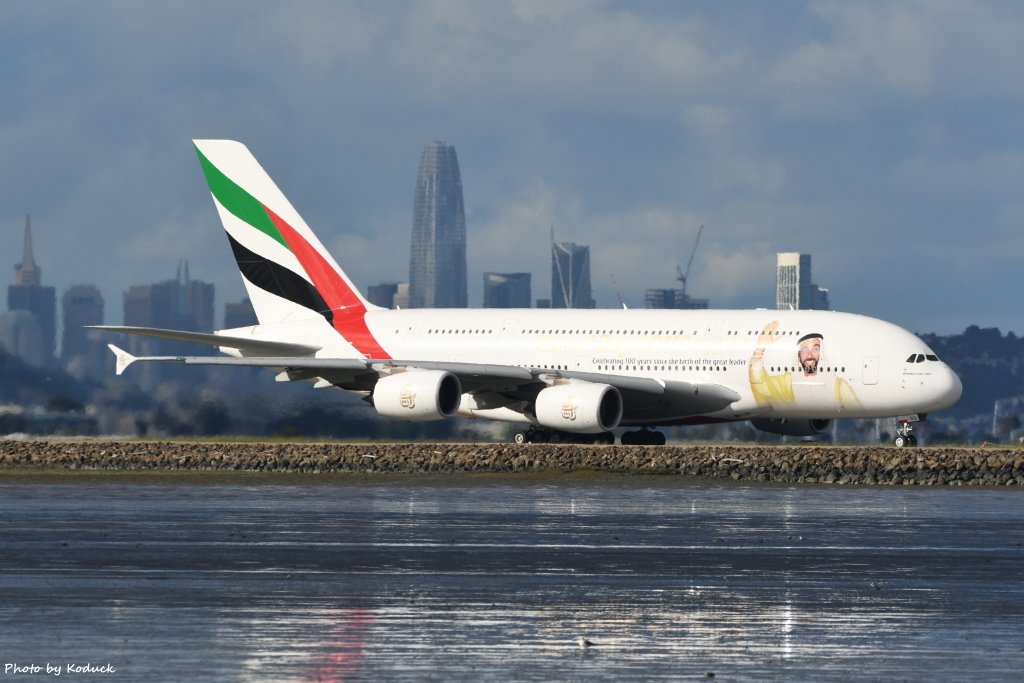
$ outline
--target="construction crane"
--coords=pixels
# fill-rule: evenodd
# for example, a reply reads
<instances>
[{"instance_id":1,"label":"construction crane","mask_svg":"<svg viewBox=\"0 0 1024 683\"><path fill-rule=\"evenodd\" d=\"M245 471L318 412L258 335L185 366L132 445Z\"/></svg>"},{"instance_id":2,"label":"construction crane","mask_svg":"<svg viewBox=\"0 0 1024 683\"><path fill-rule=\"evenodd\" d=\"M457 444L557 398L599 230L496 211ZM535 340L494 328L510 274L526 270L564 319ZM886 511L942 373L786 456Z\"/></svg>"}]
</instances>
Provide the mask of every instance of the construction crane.
<instances>
[{"instance_id":1,"label":"construction crane","mask_svg":"<svg viewBox=\"0 0 1024 683\"><path fill-rule=\"evenodd\" d=\"M705 226L701 223L690 255L685 273L677 263L677 275L676 280L681 283L680 291L685 299L687 282L701 236Z\"/></svg>"},{"instance_id":2,"label":"construction crane","mask_svg":"<svg viewBox=\"0 0 1024 683\"><path fill-rule=\"evenodd\" d=\"M680 289L645 289L645 308L658 309L708 309L709 299L692 299L686 292L687 283L701 236L705 227L702 223L699 228L685 271L677 264L676 268L677 274L676 279L680 284Z\"/></svg>"}]
</instances>

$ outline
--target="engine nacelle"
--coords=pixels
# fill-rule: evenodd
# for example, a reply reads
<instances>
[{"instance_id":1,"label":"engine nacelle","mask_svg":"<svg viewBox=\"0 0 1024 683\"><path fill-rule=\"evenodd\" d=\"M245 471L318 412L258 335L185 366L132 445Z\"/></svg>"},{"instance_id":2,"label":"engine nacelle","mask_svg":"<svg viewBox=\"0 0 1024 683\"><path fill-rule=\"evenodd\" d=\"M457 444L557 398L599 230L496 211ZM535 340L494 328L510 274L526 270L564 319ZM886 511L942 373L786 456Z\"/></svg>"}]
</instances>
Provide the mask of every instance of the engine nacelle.
<instances>
[{"instance_id":1,"label":"engine nacelle","mask_svg":"<svg viewBox=\"0 0 1024 683\"><path fill-rule=\"evenodd\" d=\"M383 416L413 421L437 420L450 417L458 410L462 394L461 385L456 375L443 371L416 370L389 375L378 380L373 391L373 403L378 413Z\"/></svg>"},{"instance_id":2,"label":"engine nacelle","mask_svg":"<svg viewBox=\"0 0 1024 683\"><path fill-rule=\"evenodd\" d=\"M542 390L537 396L535 403L535 412L538 422L546 427L577 433L598 433L611 430L618 426L623 414L623 403L619 391L610 385L586 383L572 383L549 387Z\"/></svg>"},{"instance_id":3,"label":"engine nacelle","mask_svg":"<svg viewBox=\"0 0 1024 683\"><path fill-rule=\"evenodd\" d=\"M831 427L832 419L789 419L781 418L769 419L764 418L750 420L753 427L762 431L787 436L815 436L823 433Z\"/></svg>"}]
</instances>

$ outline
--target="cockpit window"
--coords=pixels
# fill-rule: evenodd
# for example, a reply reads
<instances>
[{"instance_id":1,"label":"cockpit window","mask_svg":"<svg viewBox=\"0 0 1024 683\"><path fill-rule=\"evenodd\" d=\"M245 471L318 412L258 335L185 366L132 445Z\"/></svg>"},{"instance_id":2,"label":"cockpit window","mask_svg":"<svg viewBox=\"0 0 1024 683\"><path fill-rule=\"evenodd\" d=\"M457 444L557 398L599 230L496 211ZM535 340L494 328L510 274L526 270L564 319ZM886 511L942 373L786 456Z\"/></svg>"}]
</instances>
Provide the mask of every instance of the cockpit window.
<instances>
[{"instance_id":1,"label":"cockpit window","mask_svg":"<svg viewBox=\"0 0 1024 683\"><path fill-rule=\"evenodd\" d=\"M915 362L916 356L916 354L911 354L906 361L907 363L911 363Z\"/></svg>"},{"instance_id":2,"label":"cockpit window","mask_svg":"<svg viewBox=\"0 0 1024 683\"><path fill-rule=\"evenodd\" d=\"M938 355L931 354L927 354L926 357L928 361L937 361L939 360L937 356Z\"/></svg>"}]
</instances>

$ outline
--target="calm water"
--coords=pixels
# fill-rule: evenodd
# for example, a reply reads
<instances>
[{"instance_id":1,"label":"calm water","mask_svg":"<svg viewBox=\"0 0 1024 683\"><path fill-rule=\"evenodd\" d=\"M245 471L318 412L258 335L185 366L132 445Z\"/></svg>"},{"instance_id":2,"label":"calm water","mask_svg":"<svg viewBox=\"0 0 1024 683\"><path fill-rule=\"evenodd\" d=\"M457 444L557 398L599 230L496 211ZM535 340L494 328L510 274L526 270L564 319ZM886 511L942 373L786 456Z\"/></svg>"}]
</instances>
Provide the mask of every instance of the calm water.
<instances>
[{"instance_id":1,"label":"calm water","mask_svg":"<svg viewBox=\"0 0 1024 683\"><path fill-rule=\"evenodd\" d=\"M60 680L290 680L295 681L701 679L713 671L717 680L907 680L1018 679L1024 662L1024 493L1017 491L878 488L812 488L697 485L666 478L445 476L437 478L235 478L212 483L175 479L154 483L76 478L0 483L0 680L41 680L47 663L64 668ZM114 673L67 673L67 664L112 665ZM40 666L41 674L3 672L12 663ZM576 644L580 635L596 643L585 651Z\"/></svg>"}]
</instances>

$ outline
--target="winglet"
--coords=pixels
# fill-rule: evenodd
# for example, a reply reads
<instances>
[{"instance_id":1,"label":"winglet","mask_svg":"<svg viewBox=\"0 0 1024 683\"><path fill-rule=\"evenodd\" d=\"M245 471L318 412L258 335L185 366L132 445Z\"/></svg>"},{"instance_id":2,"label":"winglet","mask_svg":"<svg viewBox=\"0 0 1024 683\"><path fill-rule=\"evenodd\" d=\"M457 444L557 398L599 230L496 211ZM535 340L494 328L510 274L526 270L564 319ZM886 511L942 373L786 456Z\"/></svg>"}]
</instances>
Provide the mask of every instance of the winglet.
<instances>
[{"instance_id":1,"label":"winglet","mask_svg":"<svg viewBox=\"0 0 1024 683\"><path fill-rule=\"evenodd\" d=\"M108 348L115 354L116 360L116 375L121 375L128 366L138 359L136 357L112 344L108 344Z\"/></svg>"}]
</instances>

